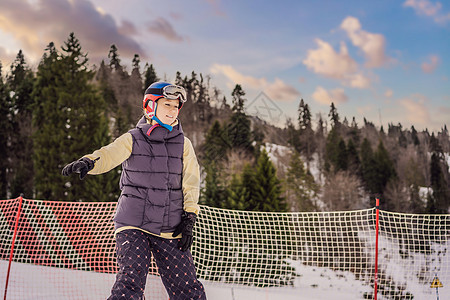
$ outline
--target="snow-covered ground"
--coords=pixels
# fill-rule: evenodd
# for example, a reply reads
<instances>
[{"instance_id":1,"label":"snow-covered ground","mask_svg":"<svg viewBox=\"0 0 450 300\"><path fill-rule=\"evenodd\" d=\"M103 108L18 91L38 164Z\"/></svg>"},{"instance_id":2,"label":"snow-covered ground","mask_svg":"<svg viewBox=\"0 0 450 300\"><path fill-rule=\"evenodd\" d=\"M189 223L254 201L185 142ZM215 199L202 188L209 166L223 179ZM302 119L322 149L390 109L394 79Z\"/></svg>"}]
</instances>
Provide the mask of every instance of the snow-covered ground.
<instances>
[{"instance_id":1,"label":"snow-covered ground","mask_svg":"<svg viewBox=\"0 0 450 300\"><path fill-rule=\"evenodd\" d=\"M27 300L52 299L106 299L115 278L115 274L106 274L45 267L16 263L12 263L11 274L8 286L7 299ZM208 298L213 300L240 299L250 300L277 299L289 300L294 299L307 299L311 300L318 299L362 299L362 293L370 289L366 287L361 287L361 283L349 277L345 278L329 270L309 267L301 271L304 276L297 278L294 287L274 288L255 288L236 285L202 281L206 289ZM169 299L158 276L148 276L146 291L146 299ZM0 261L0 288L3 293L6 278L5 278L8 262Z\"/></svg>"},{"instance_id":2,"label":"snow-covered ground","mask_svg":"<svg viewBox=\"0 0 450 300\"><path fill-rule=\"evenodd\" d=\"M372 293L372 288L355 279L353 274L349 272L335 271L325 268L306 266L297 261L287 261L296 269L299 276L295 280L293 287L271 288L255 288L236 285L202 281L206 289L208 299L213 300L276 300L281 299L285 300L302 299L306 300L327 299L339 300L364 299L364 292ZM27 264L13 263L7 293L7 299L14 300L87 299L106 299L116 275L38 266ZM169 299L158 276L148 276L146 291L146 299ZM7 261L0 261L0 290L3 294L6 279ZM428 291L415 294L414 300L436 299L434 288ZM450 298L449 289L444 287L439 290L441 300ZM385 299L379 295L377 299Z\"/></svg>"}]
</instances>

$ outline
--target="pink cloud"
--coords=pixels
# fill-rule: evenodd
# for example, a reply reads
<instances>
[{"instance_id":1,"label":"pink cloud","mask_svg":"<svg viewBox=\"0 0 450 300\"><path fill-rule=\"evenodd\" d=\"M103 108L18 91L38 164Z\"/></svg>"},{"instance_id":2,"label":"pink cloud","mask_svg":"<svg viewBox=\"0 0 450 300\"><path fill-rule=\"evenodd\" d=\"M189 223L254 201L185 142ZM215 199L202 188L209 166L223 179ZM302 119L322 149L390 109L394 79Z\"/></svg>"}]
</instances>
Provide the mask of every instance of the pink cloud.
<instances>
[{"instance_id":1,"label":"pink cloud","mask_svg":"<svg viewBox=\"0 0 450 300\"><path fill-rule=\"evenodd\" d=\"M233 88L234 84L241 84L245 88L250 88L254 90L264 91L268 96L274 100L281 101L291 101L301 96L301 94L292 86L287 84L277 77L273 82L269 82L266 78L258 78L251 76L245 75L239 72L229 65L214 64L210 70L213 74L221 74L230 79L229 88Z\"/></svg>"},{"instance_id":2,"label":"pink cloud","mask_svg":"<svg viewBox=\"0 0 450 300\"><path fill-rule=\"evenodd\" d=\"M345 18L340 27L345 31L346 31L351 41L354 45L362 50L366 59L366 67L371 68L380 67L386 64L389 60L385 54L385 39L383 35L379 34L372 33L362 30L362 26L357 18L349 16L350 17Z\"/></svg>"},{"instance_id":3,"label":"pink cloud","mask_svg":"<svg viewBox=\"0 0 450 300\"><path fill-rule=\"evenodd\" d=\"M182 36L177 33L169 21L161 17L160 17L155 20L148 23L147 26L148 31L162 36L169 40L177 42L180 42L184 40Z\"/></svg>"},{"instance_id":4,"label":"pink cloud","mask_svg":"<svg viewBox=\"0 0 450 300\"><path fill-rule=\"evenodd\" d=\"M345 93L344 89L340 88L334 89L329 91L322 87L317 85L316 89L312 95L312 98L317 102L321 104L328 105L332 102L336 104L348 102L348 97Z\"/></svg>"},{"instance_id":5,"label":"pink cloud","mask_svg":"<svg viewBox=\"0 0 450 300\"><path fill-rule=\"evenodd\" d=\"M87 0L72 1L68 0L39 0L31 2L26 0L1 0L0 5L0 30L12 35L26 55L36 60L42 55L44 49L50 42L61 43L66 40L70 32L74 32L75 36L79 39L84 50L89 53L90 59L104 57L108 52L109 47L114 44L118 47L120 54L131 57L136 53L145 58L145 53L139 44L121 30L132 31L134 26L128 21L123 21L121 29L116 23L112 16L104 13Z\"/></svg>"},{"instance_id":6,"label":"pink cloud","mask_svg":"<svg viewBox=\"0 0 450 300\"><path fill-rule=\"evenodd\" d=\"M363 74L358 68L358 63L349 56L347 48L344 42L341 42L340 51L336 52L330 44L317 38L316 40L318 47L317 49L308 50L307 57L303 62L309 70L313 71L313 72L329 78L340 80L342 84L352 87L359 88L368 88L370 85L370 79Z\"/></svg>"},{"instance_id":7,"label":"pink cloud","mask_svg":"<svg viewBox=\"0 0 450 300\"><path fill-rule=\"evenodd\" d=\"M408 121L409 121L413 124L427 125L431 122L431 118L429 110L425 102L425 97L418 95L414 95L410 98L406 98L399 100L400 105L405 109L403 110L406 115Z\"/></svg>"},{"instance_id":8,"label":"pink cloud","mask_svg":"<svg viewBox=\"0 0 450 300\"><path fill-rule=\"evenodd\" d=\"M423 62L421 66L423 72L428 73L433 73L434 71L438 66L440 62L440 60L438 56L436 55L431 55L429 58L429 62Z\"/></svg>"},{"instance_id":9,"label":"pink cloud","mask_svg":"<svg viewBox=\"0 0 450 300\"><path fill-rule=\"evenodd\" d=\"M441 24L446 24L450 19L450 12L442 12L442 4L439 2L433 3L428 0L406 0L403 4L403 6L413 8L418 15L423 15L432 18L436 23Z\"/></svg>"}]
</instances>

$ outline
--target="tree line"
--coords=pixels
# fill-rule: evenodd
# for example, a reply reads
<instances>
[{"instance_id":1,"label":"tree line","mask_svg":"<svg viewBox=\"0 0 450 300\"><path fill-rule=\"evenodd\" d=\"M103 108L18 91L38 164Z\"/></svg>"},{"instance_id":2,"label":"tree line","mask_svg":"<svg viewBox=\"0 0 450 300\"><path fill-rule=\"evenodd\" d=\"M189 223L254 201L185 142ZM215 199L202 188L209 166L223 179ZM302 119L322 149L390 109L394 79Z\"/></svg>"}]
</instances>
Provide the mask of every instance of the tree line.
<instances>
[{"instance_id":1,"label":"tree line","mask_svg":"<svg viewBox=\"0 0 450 300\"><path fill-rule=\"evenodd\" d=\"M284 128L278 128L246 113L246 93L238 83L235 87L229 102L219 89L211 85L209 75L193 73L184 76L178 71L173 81L187 89L188 100L182 109L180 116L185 134L193 141L202 169L201 203L221 208L266 211L306 211L359 209L373 207L375 197L380 197L383 209L390 210L423 213L448 213L450 202L450 178L447 161L450 150L450 141L446 125L437 133L421 132L390 123L387 132L364 119L364 125L359 127L354 118L350 124L346 118L342 121L335 106L331 104L328 119L318 115L315 125L307 102L302 99L299 103L297 120L288 120ZM122 65L118 49L112 44L106 60L102 60L98 66L89 64L88 56L83 51L79 41L72 32L59 50L52 41L47 46L36 70L32 70L27 64L24 53L20 50L8 73L2 70L0 61L0 109L3 117L0 121L0 150L3 155L0 165L0 199L23 195L30 198L71 201L116 201L120 192L118 186L120 166L106 174L87 177L82 181L75 177L64 177L59 174L65 164L105 145L134 126L142 114L141 101L143 92L150 83L161 79L152 64L146 63L142 72L140 56L134 55L131 73ZM274 154L268 147L274 144L282 145L286 152Z\"/></svg>"}]
</instances>

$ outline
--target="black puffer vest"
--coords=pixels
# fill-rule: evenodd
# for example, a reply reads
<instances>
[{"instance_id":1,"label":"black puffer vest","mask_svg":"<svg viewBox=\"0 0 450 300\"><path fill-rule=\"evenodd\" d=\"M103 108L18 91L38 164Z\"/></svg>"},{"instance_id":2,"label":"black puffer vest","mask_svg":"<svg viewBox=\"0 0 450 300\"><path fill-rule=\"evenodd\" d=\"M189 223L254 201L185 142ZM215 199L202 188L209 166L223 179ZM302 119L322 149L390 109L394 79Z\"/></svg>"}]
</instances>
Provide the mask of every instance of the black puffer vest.
<instances>
[{"instance_id":1,"label":"black puffer vest","mask_svg":"<svg viewBox=\"0 0 450 300\"><path fill-rule=\"evenodd\" d=\"M138 123L135 129L129 131L133 139L132 153L128 159L122 163L122 172L120 182L121 195L119 199L114 219L116 229L125 226L134 226L158 235L162 232L173 232L176 226L180 223L183 210L182 176L183 166L184 135L180 124L174 125L172 132L158 125L154 126L147 124L144 116Z\"/></svg>"}]
</instances>

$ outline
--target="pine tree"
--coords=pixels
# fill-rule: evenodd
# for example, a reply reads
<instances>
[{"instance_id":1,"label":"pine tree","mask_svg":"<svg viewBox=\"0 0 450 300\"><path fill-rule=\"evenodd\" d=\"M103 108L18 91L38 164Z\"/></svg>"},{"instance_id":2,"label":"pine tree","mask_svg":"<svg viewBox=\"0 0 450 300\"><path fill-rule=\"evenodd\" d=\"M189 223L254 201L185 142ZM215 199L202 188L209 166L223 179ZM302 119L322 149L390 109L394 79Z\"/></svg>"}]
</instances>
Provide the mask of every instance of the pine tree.
<instances>
[{"instance_id":1,"label":"pine tree","mask_svg":"<svg viewBox=\"0 0 450 300\"><path fill-rule=\"evenodd\" d=\"M342 121L342 125L345 127L349 127L349 123L346 116L345 118L344 116L344 120Z\"/></svg>"},{"instance_id":2,"label":"pine tree","mask_svg":"<svg viewBox=\"0 0 450 300\"><path fill-rule=\"evenodd\" d=\"M119 57L118 50L118 49L115 44L114 44L110 46L110 49L108 55L108 59L110 60L109 65L109 66L112 70L119 71L123 71L123 69L120 63L121 61Z\"/></svg>"},{"instance_id":3,"label":"pine tree","mask_svg":"<svg viewBox=\"0 0 450 300\"><path fill-rule=\"evenodd\" d=\"M294 211L315 211L317 208L313 200L316 196L319 190L319 186L315 182L313 177L305 167L303 162L298 152L294 151L292 155L287 173L286 180L288 192L288 196L291 200Z\"/></svg>"},{"instance_id":4,"label":"pine tree","mask_svg":"<svg viewBox=\"0 0 450 300\"><path fill-rule=\"evenodd\" d=\"M34 74L27 65L22 51L20 50L11 66L11 71L6 81L8 88L12 93L11 102L11 111L12 117L11 121L13 134L8 138L11 144L10 151L10 160L11 164L9 169L10 185L10 191L13 196L17 196L23 193L25 197L33 197L33 165L32 160L28 159L32 156L33 151L31 119L32 117L32 108L33 100L31 96L34 82Z\"/></svg>"},{"instance_id":5,"label":"pine tree","mask_svg":"<svg viewBox=\"0 0 450 300\"><path fill-rule=\"evenodd\" d=\"M241 203L237 202L237 205L242 205L244 208L244 210L256 211L260 211L260 205L258 202L259 199L256 198L256 189L258 185L258 181L257 183L255 166L249 163L245 163L244 167L240 176L240 182L239 180L240 185L237 185L238 189L237 195L238 195L242 198ZM232 191L236 191L233 188Z\"/></svg>"},{"instance_id":6,"label":"pine tree","mask_svg":"<svg viewBox=\"0 0 450 300\"><path fill-rule=\"evenodd\" d=\"M234 89L232 93L232 104L233 104L232 108L233 112L238 113L244 113L244 107L245 99L244 97L246 93L244 91L241 86L242 85L237 84Z\"/></svg>"},{"instance_id":7,"label":"pine tree","mask_svg":"<svg viewBox=\"0 0 450 300\"><path fill-rule=\"evenodd\" d=\"M248 201L250 197L249 191L246 188L246 186L241 178L237 174L233 174L229 185L226 191L226 201L223 208L237 210L247 210L248 205Z\"/></svg>"},{"instance_id":8,"label":"pine tree","mask_svg":"<svg viewBox=\"0 0 450 300\"><path fill-rule=\"evenodd\" d=\"M33 158L35 174L35 180L36 198L41 199L52 200L65 199L65 189L64 185L65 181L61 176L60 171L64 162L61 154L63 151L60 141L67 138L64 133L63 127L65 126L66 120L62 112L68 108L61 106L59 95L62 89L61 84L63 83L62 64L53 42L48 45L41 61L36 75L37 79L36 85L32 95L35 102L33 117L33 127L35 131L33 138L34 144L34 154Z\"/></svg>"},{"instance_id":9,"label":"pine tree","mask_svg":"<svg viewBox=\"0 0 450 300\"><path fill-rule=\"evenodd\" d=\"M133 70L137 70L140 74L139 68L140 70L140 58L138 54L135 54L132 60L132 64Z\"/></svg>"},{"instance_id":10,"label":"pine tree","mask_svg":"<svg viewBox=\"0 0 450 300\"><path fill-rule=\"evenodd\" d=\"M362 178L365 185L367 191L373 195L378 192L376 181L377 181L376 166L373 150L370 143L368 139L364 138L363 142L362 142L360 151L361 159L361 166Z\"/></svg>"},{"instance_id":11,"label":"pine tree","mask_svg":"<svg viewBox=\"0 0 450 300\"><path fill-rule=\"evenodd\" d=\"M148 65L147 63L145 68L144 83L144 92L147 87L151 85L151 84L160 80L157 75L155 70L153 64ZM175 84L179 84L181 83L177 83Z\"/></svg>"},{"instance_id":12,"label":"pine tree","mask_svg":"<svg viewBox=\"0 0 450 300\"><path fill-rule=\"evenodd\" d=\"M324 166L326 171L329 171L334 172L338 170L339 166L338 167L340 149L339 146L340 142L342 139L337 130L334 126L329 133L326 139L325 154L325 164Z\"/></svg>"},{"instance_id":13,"label":"pine tree","mask_svg":"<svg viewBox=\"0 0 450 300\"><path fill-rule=\"evenodd\" d=\"M354 117L353 116L349 133L350 138L353 142L354 144L359 145L360 141L360 137L359 132L358 125Z\"/></svg>"},{"instance_id":14,"label":"pine tree","mask_svg":"<svg viewBox=\"0 0 450 300\"><path fill-rule=\"evenodd\" d=\"M393 179L397 177L396 171L395 169L394 162L392 161L388 152L384 146L383 142L380 139L377 149L375 153L375 159L377 171L377 177L378 193L382 194L384 191L388 182ZM382 201L380 201L381 206Z\"/></svg>"},{"instance_id":15,"label":"pine tree","mask_svg":"<svg viewBox=\"0 0 450 300\"><path fill-rule=\"evenodd\" d=\"M203 121L209 122L210 121L212 116L212 112L210 102L211 104L211 98L209 93L210 87L209 83L210 79L210 77L208 74L205 78L202 73L200 73L199 94L199 100L197 104L198 105L199 115L199 119Z\"/></svg>"},{"instance_id":16,"label":"pine tree","mask_svg":"<svg viewBox=\"0 0 450 300\"><path fill-rule=\"evenodd\" d=\"M338 145L337 161L335 163L336 171L346 171L348 168L348 153L345 141L341 138L340 139Z\"/></svg>"},{"instance_id":17,"label":"pine tree","mask_svg":"<svg viewBox=\"0 0 450 300\"><path fill-rule=\"evenodd\" d=\"M223 163L227 158L227 154L228 142L224 138L224 133L219 121L215 121L207 133L205 139L201 153L204 155L199 155L206 174L204 182L205 184L201 191L201 202L206 205L216 207L226 208L226 202L227 198L226 191L225 176L223 168Z\"/></svg>"},{"instance_id":18,"label":"pine tree","mask_svg":"<svg viewBox=\"0 0 450 300\"><path fill-rule=\"evenodd\" d=\"M361 146L361 161L362 175L366 188L370 193L373 202L375 197L380 197L380 205L385 209L390 210L389 203L385 203L384 199L382 196L388 182L396 178L397 177L394 164L390 158L388 153L384 146L383 142L380 140L376 151L373 153L370 143L365 138Z\"/></svg>"},{"instance_id":19,"label":"pine tree","mask_svg":"<svg viewBox=\"0 0 450 300\"><path fill-rule=\"evenodd\" d=\"M181 72L179 71L176 72L175 80L175 84L178 85L183 85L183 79L181 75Z\"/></svg>"},{"instance_id":20,"label":"pine tree","mask_svg":"<svg viewBox=\"0 0 450 300\"><path fill-rule=\"evenodd\" d=\"M231 208L227 206L227 195L226 186L224 182L224 177L222 173L218 163L211 162L203 167L206 174L204 181L204 186L201 190L200 203L211 207L226 208Z\"/></svg>"},{"instance_id":21,"label":"pine tree","mask_svg":"<svg viewBox=\"0 0 450 300\"><path fill-rule=\"evenodd\" d=\"M323 119L321 114L318 114L318 117L316 129L314 136L314 138L316 145L316 151L318 158L318 163L325 168L326 162L326 141L325 137L326 127L326 123ZM318 179L321 180L322 178Z\"/></svg>"},{"instance_id":22,"label":"pine tree","mask_svg":"<svg viewBox=\"0 0 450 300\"><path fill-rule=\"evenodd\" d=\"M276 212L283 212L287 211L287 206L283 197L281 196L282 192L281 183L276 174L276 170L265 149L263 149L260 153L257 161L255 170L253 173L253 180L249 180L247 180L244 172L243 177L245 185L250 192L250 209L255 211ZM253 181L255 184L250 184Z\"/></svg>"},{"instance_id":23,"label":"pine tree","mask_svg":"<svg viewBox=\"0 0 450 300\"><path fill-rule=\"evenodd\" d=\"M216 120L206 134L204 143L202 147L203 159L204 163L219 162L226 160L227 156L227 150L229 149L230 143L227 139L227 137L219 121Z\"/></svg>"},{"instance_id":24,"label":"pine tree","mask_svg":"<svg viewBox=\"0 0 450 300\"><path fill-rule=\"evenodd\" d=\"M64 148L70 151L63 151L68 162L80 157L81 155L89 153L109 143L110 139L107 120L105 116L105 108L104 99L98 96L98 92L91 83L94 73L87 70L87 55L83 53L78 39L77 39L72 32L62 48L63 52L61 60L64 65L69 67L67 71L71 74L70 79L66 83L67 85L61 95L63 99L71 99L63 105L69 108L66 115L67 119L65 128L67 129L66 134L71 137L63 141L67 143ZM73 182L69 190L69 197L71 200L96 201L115 201L118 196L118 172L115 170L103 175L90 176L86 179L85 184L77 179Z\"/></svg>"},{"instance_id":25,"label":"pine tree","mask_svg":"<svg viewBox=\"0 0 450 300\"><path fill-rule=\"evenodd\" d=\"M305 103L303 99L301 99L298 110L298 120L300 140L299 141L299 146L297 150L306 155L307 161L311 160L311 156L315 149L314 136L314 132L312 128L311 113L309 107L307 103Z\"/></svg>"},{"instance_id":26,"label":"pine tree","mask_svg":"<svg viewBox=\"0 0 450 300\"><path fill-rule=\"evenodd\" d=\"M247 116L244 111L244 104L245 100L243 97L245 94L240 85L236 85L235 89L234 89L232 94L233 98L233 105L232 109L233 113L228 124L227 129L228 140L229 140L232 148L242 149L251 153L254 150L252 145L251 136L251 124L250 120Z\"/></svg>"},{"instance_id":27,"label":"pine tree","mask_svg":"<svg viewBox=\"0 0 450 300\"><path fill-rule=\"evenodd\" d=\"M340 119L339 115L337 111L337 109L334 104L334 102L332 102L330 106L330 111L328 115L330 118L332 128L339 127L340 123Z\"/></svg>"},{"instance_id":28,"label":"pine tree","mask_svg":"<svg viewBox=\"0 0 450 300\"><path fill-rule=\"evenodd\" d=\"M3 79L2 69L2 65L0 61L0 115L3 116L0 120L0 153L2 153L2 159L0 159L0 199L6 199L8 196L8 186L7 173L9 157L9 153L8 140L12 133L11 120L11 115L9 93L6 85Z\"/></svg>"},{"instance_id":29,"label":"pine tree","mask_svg":"<svg viewBox=\"0 0 450 300\"><path fill-rule=\"evenodd\" d=\"M103 59L100 64L100 66L96 74L96 79L99 83L101 92L107 106L112 108L113 110L117 109L118 103L118 102L115 95L113 90L109 85L109 80L110 82L112 75L112 71L105 63ZM112 115L108 116L111 117Z\"/></svg>"},{"instance_id":30,"label":"pine tree","mask_svg":"<svg viewBox=\"0 0 450 300\"><path fill-rule=\"evenodd\" d=\"M408 187L410 204L409 202L409 211L413 213L425 213L423 202L420 196L419 192L420 186L426 186L425 178L422 172L421 172L419 164L411 158L408 162L405 172L405 176L406 186Z\"/></svg>"},{"instance_id":31,"label":"pine tree","mask_svg":"<svg viewBox=\"0 0 450 300\"><path fill-rule=\"evenodd\" d=\"M113 130L113 137L117 137L134 127L137 121L142 115L142 106L140 105L143 94L143 84L139 66L140 60L139 56L136 54L133 59L133 69L130 76L120 62L118 50L116 46L112 44L108 56L110 60L109 67L104 70L101 65L100 70L104 79L101 83L101 89L104 95L109 95L112 91L113 97L110 99L106 99L107 103L111 101L113 106L108 109L107 116L109 120L112 120L110 126Z\"/></svg>"},{"instance_id":32,"label":"pine tree","mask_svg":"<svg viewBox=\"0 0 450 300\"><path fill-rule=\"evenodd\" d=\"M353 143L353 139L349 139L347 145L346 150L347 148L347 161L348 165L347 169L352 173L358 175L360 175L360 161L357 149L354 142Z\"/></svg>"},{"instance_id":33,"label":"pine tree","mask_svg":"<svg viewBox=\"0 0 450 300\"><path fill-rule=\"evenodd\" d=\"M140 92L143 90L142 79L140 68L140 58L138 54L135 54L132 63L133 68L129 79L130 81L130 85L134 85L133 89L138 91Z\"/></svg>"},{"instance_id":34,"label":"pine tree","mask_svg":"<svg viewBox=\"0 0 450 300\"><path fill-rule=\"evenodd\" d=\"M447 183L445 178L449 176L448 171L448 166L445 159L441 146L437 138L436 139L433 132L430 141L430 150L432 151L430 165L430 185L432 192L428 198L427 208L427 212L432 213L447 213L450 205L450 198L449 187Z\"/></svg>"},{"instance_id":35,"label":"pine tree","mask_svg":"<svg viewBox=\"0 0 450 300\"><path fill-rule=\"evenodd\" d=\"M297 152L301 152L301 146L300 135L299 130L296 129L290 118L288 118L286 122L286 127L288 135L288 142Z\"/></svg>"},{"instance_id":36,"label":"pine tree","mask_svg":"<svg viewBox=\"0 0 450 300\"><path fill-rule=\"evenodd\" d=\"M407 145L407 139L404 132L402 131L400 131L400 135L398 139L398 142L400 146L401 147L406 149Z\"/></svg>"},{"instance_id":37,"label":"pine tree","mask_svg":"<svg viewBox=\"0 0 450 300\"><path fill-rule=\"evenodd\" d=\"M104 112L104 101L91 83L94 73L87 69L87 55L83 53L78 40L72 32L62 48L63 53L59 54L51 43L47 49L47 52L38 68L36 88L33 95L37 105L35 114L33 118L36 131L34 140L36 148L35 154L36 186L38 198L54 200L109 201L115 200L118 195L117 181L118 173L111 170L107 175L89 176L82 182L76 176L64 177L60 174L62 167L66 164L101 147L109 142L108 127Z\"/></svg>"},{"instance_id":38,"label":"pine tree","mask_svg":"<svg viewBox=\"0 0 450 300\"><path fill-rule=\"evenodd\" d=\"M430 179L430 185L433 192L429 195L429 199L427 205L427 213L448 213L448 210L450 202L447 195L448 194L447 190L448 188L446 185L441 165L441 160L438 153L434 152L431 156L430 169L431 178Z\"/></svg>"},{"instance_id":39,"label":"pine tree","mask_svg":"<svg viewBox=\"0 0 450 300\"><path fill-rule=\"evenodd\" d=\"M303 99L301 99L298 110L298 116L299 128L301 131L311 127L311 112L310 112L308 104L305 103Z\"/></svg>"}]
</instances>

